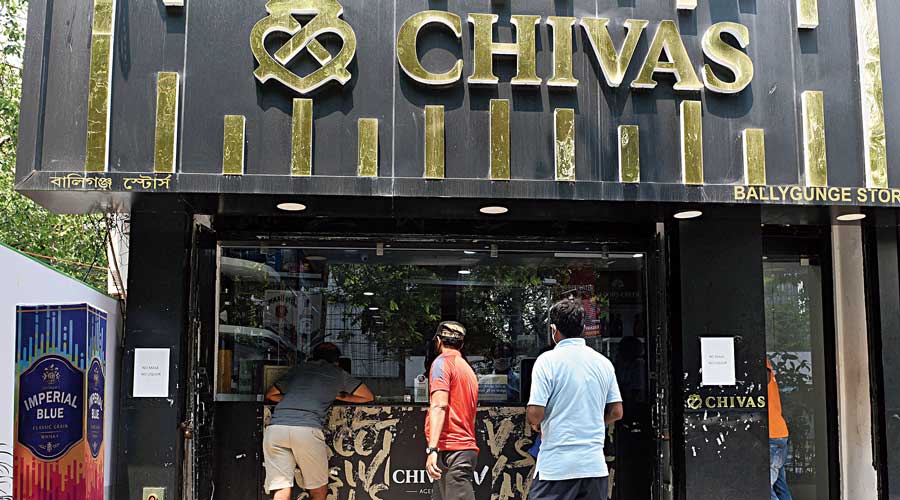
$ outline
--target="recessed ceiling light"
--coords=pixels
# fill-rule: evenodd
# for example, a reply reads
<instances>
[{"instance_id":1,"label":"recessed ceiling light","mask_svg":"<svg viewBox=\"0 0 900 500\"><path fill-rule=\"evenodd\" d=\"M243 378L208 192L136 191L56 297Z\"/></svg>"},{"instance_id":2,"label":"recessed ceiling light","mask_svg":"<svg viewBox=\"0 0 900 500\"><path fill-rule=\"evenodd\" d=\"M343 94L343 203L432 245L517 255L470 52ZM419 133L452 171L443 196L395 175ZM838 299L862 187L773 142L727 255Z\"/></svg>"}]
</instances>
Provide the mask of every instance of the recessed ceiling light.
<instances>
[{"instance_id":1,"label":"recessed ceiling light","mask_svg":"<svg viewBox=\"0 0 900 500\"><path fill-rule=\"evenodd\" d=\"M858 221L862 220L866 218L866 214L862 213L849 213L847 214L843 214L836 217L836 220L843 222L849 222Z\"/></svg>"},{"instance_id":2,"label":"recessed ceiling light","mask_svg":"<svg viewBox=\"0 0 900 500\"><path fill-rule=\"evenodd\" d=\"M479 211L483 214L492 215L498 215L507 213L509 211L508 207L496 205L498 206L486 206L482 207Z\"/></svg>"},{"instance_id":3,"label":"recessed ceiling light","mask_svg":"<svg viewBox=\"0 0 900 500\"><path fill-rule=\"evenodd\" d=\"M367 296L373 296L375 295L374 292L367 291L362 293L364 294L362 295Z\"/></svg>"},{"instance_id":4,"label":"recessed ceiling light","mask_svg":"<svg viewBox=\"0 0 900 500\"><path fill-rule=\"evenodd\" d=\"M470 270L463 269L458 271L458 273L461 275L467 275L471 274L471 272Z\"/></svg>"},{"instance_id":5,"label":"recessed ceiling light","mask_svg":"<svg viewBox=\"0 0 900 500\"><path fill-rule=\"evenodd\" d=\"M306 260L313 261L323 261L327 260L327 258L323 256L314 255L312 256L308 256L307 255Z\"/></svg>"},{"instance_id":6,"label":"recessed ceiling light","mask_svg":"<svg viewBox=\"0 0 900 500\"><path fill-rule=\"evenodd\" d=\"M379 307L372 306L372 307L367 308L371 311L378 311L379 309Z\"/></svg>"},{"instance_id":7,"label":"recessed ceiling light","mask_svg":"<svg viewBox=\"0 0 900 500\"><path fill-rule=\"evenodd\" d=\"M699 217L702 215L702 212L698 210L690 210L688 211L684 211L674 214L674 218L681 220L691 219Z\"/></svg>"},{"instance_id":8,"label":"recessed ceiling light","mask_svg":"<svg viewBox=\"0 0 900 500\"><path fill-rule=\"evenodd\" d=\"M477 253L474 251L468 250L464 250L463 253L467 255L473 255Z\"/></svg>"},{"instance_id":9,"label":"recessed ceiling light","mask_svg":"<svg viewBox=\"0 0 900 500\"><path fill-rule=\"evenodd\" d=\"M302 211L307 209L306 205L300 203L290 202L283 203L279 203L277 206L278 209L285 211Z\"/></svg>"}]
</instances>

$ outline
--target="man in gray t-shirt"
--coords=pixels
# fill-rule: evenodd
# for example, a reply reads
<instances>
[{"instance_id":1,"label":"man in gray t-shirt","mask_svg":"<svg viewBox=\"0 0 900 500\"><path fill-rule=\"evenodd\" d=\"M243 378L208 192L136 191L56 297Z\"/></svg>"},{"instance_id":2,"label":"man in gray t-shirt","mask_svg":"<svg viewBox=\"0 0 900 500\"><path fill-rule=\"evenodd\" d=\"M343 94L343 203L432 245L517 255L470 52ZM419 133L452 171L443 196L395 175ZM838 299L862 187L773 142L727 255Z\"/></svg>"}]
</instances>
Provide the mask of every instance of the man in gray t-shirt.
<instances>
[{"instance_id":1,"label":"man in gray t-shirt","mask_svg":"<svg viewBox=\"0 0 900 500\"><path fill-rule=\"evenodd\" d=\"M288 500L295 478L301 488L307 489L312 500L326 500L329 472L326 446L323 430L325 416L335 400L351 403L367 403L375 398L366 385L337 366L341 353L336 344L322 343L313 350L311 361L292 369L267 392L266 399L278 403L269 427L265 430L263 446L266 472L265 490L268 494L275 490L274 500Z\"/></svg>"}]
</instances>

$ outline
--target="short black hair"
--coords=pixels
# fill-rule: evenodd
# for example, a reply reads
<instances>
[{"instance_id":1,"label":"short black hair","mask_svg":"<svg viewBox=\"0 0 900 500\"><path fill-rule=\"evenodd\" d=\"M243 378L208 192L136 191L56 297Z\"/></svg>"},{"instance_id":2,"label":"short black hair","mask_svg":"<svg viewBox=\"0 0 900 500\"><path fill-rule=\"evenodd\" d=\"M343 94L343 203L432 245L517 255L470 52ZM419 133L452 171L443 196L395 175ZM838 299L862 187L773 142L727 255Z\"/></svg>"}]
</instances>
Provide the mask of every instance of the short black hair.
<instances>
[{"instance_id":1,"label":"short black hair","mask_svg":"<svg viewBox=\"0 0 900 500\"><path fill-rule=\"evenodd\" d=\"M549 315L549 322L555 326L562 336L569 338L576 338L584 336L584 319L585 313L581 303L573 298L567 298L556 303L550 308Z\"/></svg>"},{"instance_id":2,"label":"short black hair","mask_svg":"<svg viewBox=\"0 0 900 500\"><path fill-rule=\"evenodd\" d=\"M337 363L341 356L341 351L334 343L324 342L317 345L313 350L311 356L312 360L321 360L330 363Z\"/></svg>"}]
</instances>

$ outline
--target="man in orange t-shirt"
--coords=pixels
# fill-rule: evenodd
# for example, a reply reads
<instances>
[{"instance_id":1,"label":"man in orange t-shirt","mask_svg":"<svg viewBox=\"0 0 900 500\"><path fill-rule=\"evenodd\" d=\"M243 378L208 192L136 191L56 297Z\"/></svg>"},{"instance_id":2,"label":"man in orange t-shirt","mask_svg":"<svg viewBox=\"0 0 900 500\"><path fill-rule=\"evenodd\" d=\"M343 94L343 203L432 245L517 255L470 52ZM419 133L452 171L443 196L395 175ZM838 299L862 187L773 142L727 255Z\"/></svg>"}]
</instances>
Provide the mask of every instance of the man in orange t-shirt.
<instances>
[{"instance_id":1,"label":"man in orange t-shirt","mask_svg":"<svg viewBox=\"0 0 900 500\"><path fill-rule=\"evenodd\" d=\"M786 481L785 466L788 455L789 433L787 425L782 413L782 407L778 385L770 361L766 358L766 363L768 375L768 410L770 453L770 472L771 500L793 500Z\"/></svg>"},{"instance_id":2,"label":"man in orange t-shirt","mask_svg":"<svg viewBox=\"0 0 900 500\"><path fill-rule=\"evenodd\" d=\"M475 423L478 395L478 382L473 370L459 352L463 346L466 332L461 323L446 321L439 324L435 337L435 346L439 356L432 362L429 380L430 406L425 425L425 433L428 445L427 450L426 472L434 481L432 498L442 500L475 500L473 482L478 450L475 437Z\"/></svg>"}]
</instances>

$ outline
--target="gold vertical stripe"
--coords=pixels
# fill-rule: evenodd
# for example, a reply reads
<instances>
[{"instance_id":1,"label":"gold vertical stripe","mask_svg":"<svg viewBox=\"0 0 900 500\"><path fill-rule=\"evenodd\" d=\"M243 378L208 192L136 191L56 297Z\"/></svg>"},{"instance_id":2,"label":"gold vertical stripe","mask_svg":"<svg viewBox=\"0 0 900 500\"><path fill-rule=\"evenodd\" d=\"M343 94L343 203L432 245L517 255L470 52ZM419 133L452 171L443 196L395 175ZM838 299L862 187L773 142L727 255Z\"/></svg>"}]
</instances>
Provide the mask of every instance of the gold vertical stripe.
<instances>
[{"instance_id":1,"label":"gold vertical stripe","mask_svg":"<svg viewBox=\"0 0 900 500\"><path fill-rule=\"evenodd\" d=\"M763 129L748 128L744 130L742 135L743 151L744 179L746 184L751 185L766 185L766 164L765 141L765 133Z\"/></svg>"},{"instance_id":2,"label":"gold vertical stripe","mask_svg":"<svg viewBox=\"0 0 900 500\"><path fill-rule=\"evenodd\" d=\"M618 130L619 174L620 182L631 183L635 183L640 182L640 160L639 127L636 125L619 125Z\"/></svg>"},{"instance_id":3,"label":"gold vertical stripe","mask_svg":"<svg viewBox=\"0 0 900 500\"><path fill-rule=\"evenodd\" d=\"M244 171L245 147L245 117L240 115L226 115L224 118L223 151L223 174L228 175L242 175Z\"/></svg>"},{"instance_id":4,"label":"gold vertical stripe","mask_svg":"<svg viewBox=\"0 0 900 500\"><path fill-rule=\"evenodd\" d=\"M552 54L553 64L553 76L548 80L547 85L553 87L577 87L578 81L573 74L573 40L572 29L576 22L576 18L572 17L549 16L546 23L552 27L553 35L553 50Z\"/></svg>"},{"instance_id":5,"label":"gold vertical stripe","mask_svg":"<svg viewBox=\"0 0 900 500\"><path fill-rule=\"evenodd\" d=\"M363 118L358 120L358 176L363 177L377 177L378 173L378 120L373 118Z\"/></svg>"},{"instance_id":6,"label":"gold vertical stripe","mask_svg":"<svg viewBox=\"0 0 900 500\"><path fill-rule=\"evenodd\" d=\"M92 35L103 34L113 35L114 13L115 4L113 0L94 0L94 4L92 30Z\"/></svg>"},{"instance_id":7,"label":"gold vertical stripe","mask_svg":"<svg viewBox=\"0 0 900 500\"><path fill-rule=\"evenodd\" d=\"M796 0L796 4L798 23L798 28L803 29L813 29L817 28L819 24L818 7L818 0Z\"/></svg>"},{"instance_id":8,"label":"gold vertical stripe","mask_svg":"<svg viewBox=\"0 0 900 500\"><path fill-rule=\"evenodd\" d=\"M866 173L866 186L873 188L888 188L886 137L880 40L876 0L855 0L858 56L859 64L864 153Z\"/></svg>"},{"instance_id":9,"label":"gold vertical stripe","mask_svg":"<svg viewBox=\"0 0 900 500\"><path fill-rule=\"evenodd\" d=\"M85 171L90 172L107 172L108 155L111 79L112 49L113 39L112 34L92 34L91 39L91 53L87 116L86 148Z\"/></svg>"},{"instance_id":10,"label":"gold vertical stripe","mask_svg":"<svg viewBox=\"0 0 900 500\"><path fill-rule=\"evenodd\" d=\"M156 119L155 132L154 170L158 173L173 173L175 170L176 156L175 152L176 148L178 116L179 88L179 74L174 72L159 72L157 77Z\"/></svg>"},{"instance_id":11,"label":"gold vertical stripe","mask_svg":"<svg viewBox=\"0 0 900 500\"><path fill-rule=\"evenodd\" d=\"M801 97L803 132L803 144L806 185L811 186L827 186L827 168L824 108L824 94L820 91L804 91Z\"/></svg>"},{"instance_id":12,"label":"gold vertical stripe","mask_svg":"<svg viewBox=\"0 0 900 500\"><path fill-rule=\"evenodd\" d=\"M505 99L491 99L490 104L490 176L492 180L509 180L511 175L510 162L510 101Z\"/></svg>"},{"instance_id":13,"label":"gold vertical stripe","mask_svg":"<svg viewBox=\"0 0 900 500\"><path fill-rule=\"evenodd\" d=\"M676 8L679 10L692 10L696 9L697 5L697 0L676 0Z\"/></svg>"},{"instance_id":14,"label":"gold vertical stripe","mask_svg":"<svg viewBox=\"0 0 900 500\"><path fill-rule=\"evenodd\" d=\"M558 108L554 110L554 126L555 162L556 181L576 181L575 168L576 163L575 148L575 113L574 109L568 108Z\"/></svg>"},{"instance_id":15,"label":"gold vertical stripe","mask_svg":"<svg viewBox=\"0 0 900 500\"><path fill-rule=\"evenodd\" d=\"M425 119L425 179L443 179L445 175L445 144L444 121L444 106L440 105L430 105L425 108L426 121Z\"/></svg>"},{"instance_id":16,"label":"gold vertical stripe","mask_svg":"<svg viewBox=\"0 0 900 500\"><path fill-rule=\"evenodd\" d=\"M704 184L703 162L702 115L702 106L700 101L693 101L687 100L681 102L681 114L680 118L681 138L682 167L683 183L688 184Z\"/></svg>"},{"instance_id":17,"label":"gold vertical stripe","mask_svg":"<svg viewBox=\"0 0 900 500\"><path fill-rule=\"evenodd\" d=\"M91 38L87 119L85 172L106 172L108 167L108 154L112 59L115 0L94 0L93 17Z\"/></svg>"},{"instance_id":18,"label":"gold vertical stripe","mask_svg":"<svg viewBox=\"0 0 900 500\"><path fill-rule=\"evenodd\" d=\"M293 101L292 129L291 142L292 146L291 155L291 176L312 176L312 151L313 103L312 99L294 99Z\"/></svg>"}]
</instances>

